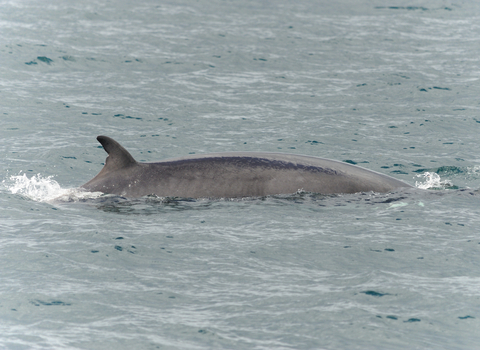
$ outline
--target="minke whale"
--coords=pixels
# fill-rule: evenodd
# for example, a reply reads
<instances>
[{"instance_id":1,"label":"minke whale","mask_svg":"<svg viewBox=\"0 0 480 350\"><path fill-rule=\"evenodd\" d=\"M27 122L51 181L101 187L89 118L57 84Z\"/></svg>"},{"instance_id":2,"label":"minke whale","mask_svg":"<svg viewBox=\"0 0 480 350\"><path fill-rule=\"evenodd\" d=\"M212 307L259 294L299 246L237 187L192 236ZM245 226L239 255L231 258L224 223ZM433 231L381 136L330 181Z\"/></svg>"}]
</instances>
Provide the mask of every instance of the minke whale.
<instances>
[{"instance_id":1,"label":"minke whale","mask_svg":"<svg viewBox=\"0 0 480 350\"><path fill-rule=\"evenodd\" d=\"M88 191L119 195L129 198L136 198L149 195L162 197L203 198L229 198L256 197L272 195L291 194L301 191L323 194L343 194L373 191L383 193L411 186L403 181L357 166L338 161L310 156L281 153L255 152L236 152L214 153L169 159L152 163L137 162L126 149L113 139L106 136L98 136L97 139L108 154L103 168L96 176L81 187Z\"/></svg>"}]
</instances>

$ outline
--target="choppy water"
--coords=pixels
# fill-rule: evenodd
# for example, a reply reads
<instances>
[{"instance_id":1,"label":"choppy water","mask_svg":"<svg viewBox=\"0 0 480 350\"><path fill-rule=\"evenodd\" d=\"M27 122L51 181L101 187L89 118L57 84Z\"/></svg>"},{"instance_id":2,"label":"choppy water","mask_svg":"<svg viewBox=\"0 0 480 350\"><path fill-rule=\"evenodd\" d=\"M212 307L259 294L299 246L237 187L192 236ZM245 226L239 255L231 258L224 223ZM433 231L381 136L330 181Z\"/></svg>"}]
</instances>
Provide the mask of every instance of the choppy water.
<instances>
[{"instance_id":1,"label":"choppy water","mask_svg":"<svg viewBox=\"0 0 480 350\"><path fill-rule=\"evenodd\" d=\"M301 2L159 1L0 1L1 212L0 217L0 347L8 349L200 349L224 348L285 349L403 349L407 348L470 349L480 345L480 219L478 213L480 179L478 135L480 130L479 91L480 6L470 1L418 1L414 7L386 1L305 1ZM119 140L138 160L147 161L196 153L224 151L279 151L318 156L351 162L395 177L421 188L393 193L326 196L307 194L238 200L185 200L150 198L135 200L81 193L74 189L98 173L106 156L94 138L101 133Z\"/></svg>"}]
</instances>

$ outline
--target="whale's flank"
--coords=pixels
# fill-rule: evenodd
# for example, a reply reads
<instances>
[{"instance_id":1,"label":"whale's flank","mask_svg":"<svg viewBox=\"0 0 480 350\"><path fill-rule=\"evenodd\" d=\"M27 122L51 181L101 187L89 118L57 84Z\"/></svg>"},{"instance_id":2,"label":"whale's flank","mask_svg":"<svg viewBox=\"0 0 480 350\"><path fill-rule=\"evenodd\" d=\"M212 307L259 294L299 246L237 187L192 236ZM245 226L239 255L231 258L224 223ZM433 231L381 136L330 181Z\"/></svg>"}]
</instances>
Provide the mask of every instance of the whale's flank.
<instances>
[{"instance_id":1,"label":"whale's flank","mask_svg":"<svg viewBox=\"0 0 480 350\"><path fill-rule=\"evenodd\" d=\"M98 175L81 187L87 190L121 195L128 197L139 197L152 194L163 197L169 196L201 198L227 198L261 196L294 193L299 190L325 194L367 192L389 192L399 188L411 186L394 178L356 166L328 159L283 153L253 152L232 152L216 153L178 158L152 163L138 163L127 150L114 140L106 136L98 136L97 140L101 143L108 155L105 165Z\"/></svg>"}]
</instances>

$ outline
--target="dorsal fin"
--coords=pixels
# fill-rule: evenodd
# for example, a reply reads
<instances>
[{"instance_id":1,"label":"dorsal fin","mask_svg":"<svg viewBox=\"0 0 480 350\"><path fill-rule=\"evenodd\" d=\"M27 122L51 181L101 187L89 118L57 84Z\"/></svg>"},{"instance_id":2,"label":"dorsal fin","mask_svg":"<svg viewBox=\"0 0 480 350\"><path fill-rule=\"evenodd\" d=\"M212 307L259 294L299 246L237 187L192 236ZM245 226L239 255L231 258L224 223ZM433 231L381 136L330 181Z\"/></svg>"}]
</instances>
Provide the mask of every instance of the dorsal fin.
<instances>
[{"instance_id":1,"label":"dorsal fin","mask_svg":"<svg viewBox=\"0 0 480 350\"><path fill-rule=\"evenodd\" d=\"M105 164L104 170L113 171L129 167L138 163L135 160L127 150L116 141L106 136L98 136L97 139L102 145L105 150L108 154Z\"/></svg>"}]
</instances>

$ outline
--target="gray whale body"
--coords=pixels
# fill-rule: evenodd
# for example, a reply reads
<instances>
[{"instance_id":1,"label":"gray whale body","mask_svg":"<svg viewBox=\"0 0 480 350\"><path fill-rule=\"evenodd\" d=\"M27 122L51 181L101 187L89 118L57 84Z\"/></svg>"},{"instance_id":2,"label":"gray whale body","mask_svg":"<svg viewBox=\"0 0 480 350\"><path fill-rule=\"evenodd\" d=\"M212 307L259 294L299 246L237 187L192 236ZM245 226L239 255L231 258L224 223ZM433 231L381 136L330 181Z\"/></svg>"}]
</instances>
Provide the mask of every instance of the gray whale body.
<instances>
[{"instance_id":1,"label":"gray whale body","mask_svg":"<svg viewBox=\"0 0 480 350\"><path fill-rule=\"evenodd\" d=\"M283 153L251 152L235 152L215 153L163 160L155 163L141 163L136 161L125 148L111 138L98 135L97 139L108 154L103 168L98 175L81 187L86 190L119 195L131 198L136 198L148 195L163 197L204 198L227 198L250 197L295 193L300 190L323 194L332 194L366 192L390 192L396 189L411 186L394 178L356 166L329 159Z\"/></svg>"}]
</instances>

